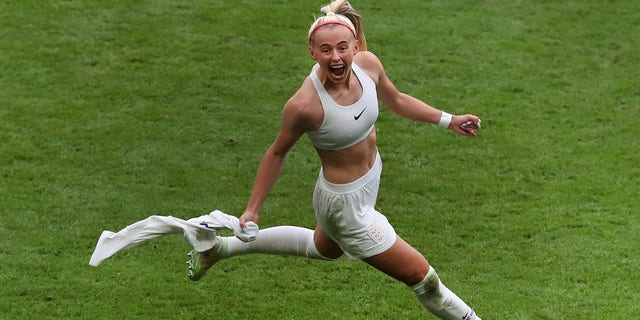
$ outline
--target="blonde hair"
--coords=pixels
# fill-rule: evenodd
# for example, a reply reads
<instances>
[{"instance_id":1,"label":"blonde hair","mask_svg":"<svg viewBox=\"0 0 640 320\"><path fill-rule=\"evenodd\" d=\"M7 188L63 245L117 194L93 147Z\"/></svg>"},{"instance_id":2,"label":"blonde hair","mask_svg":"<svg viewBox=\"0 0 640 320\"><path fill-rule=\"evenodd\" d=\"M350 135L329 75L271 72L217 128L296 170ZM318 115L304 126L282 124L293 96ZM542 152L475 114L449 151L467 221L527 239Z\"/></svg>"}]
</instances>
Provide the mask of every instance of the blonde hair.
<instances>
[{"instance_id":1,"label":"blonde hair","mask_svg":"<svg viewBox=\"0 0 640 320\"><path fill-rule=\"evenodd\" d=\"M311 42L314 32L321 27L330 24L338 24L347 27L358 41L358 46L360 51L367 51L366 40L364 33L364 24L361 16L350 4L347 0L333 0L333 1L319 10L326 15L317 18L310 27L308 35L309 42Z\"/></svg>"}]
</instances>

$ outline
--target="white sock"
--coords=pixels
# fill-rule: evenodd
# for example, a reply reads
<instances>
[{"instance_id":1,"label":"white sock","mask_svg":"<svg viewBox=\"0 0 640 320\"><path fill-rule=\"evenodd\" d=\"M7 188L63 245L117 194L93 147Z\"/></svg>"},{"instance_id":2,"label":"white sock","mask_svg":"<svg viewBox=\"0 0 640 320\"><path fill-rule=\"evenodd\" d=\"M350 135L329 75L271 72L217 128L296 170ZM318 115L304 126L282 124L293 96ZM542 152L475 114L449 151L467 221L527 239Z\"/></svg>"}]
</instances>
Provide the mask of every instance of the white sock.
<instances>
[{"instance_id":1,"label":"white sock","mask_svg":"<svg viewBox=\"0 0 640 320\"><path fill-rule=\"evenodd\" d=\"M469 306L464 302L453 292L443 285L433 267L430 267L429 272L421 282L411 287L419 301L432 313L441 319L448 320L481 320Z\"/></svg>"},{"instance_id":2,"label":"white sock","mask_svg":"<svg viewBox=\"0 0 640 320\"><path fill-rule=\"evenodd\" d=\"M217 254L219 258L227 258L238 255L254 253L281 255L290 255L310 258L330 260L320 254L317 249L314 242L314 230L300 227L290 226L279 226L260 230L255 241L248 242L244 242L234 237L222 237L220 245Z\"/></svg>"}]
</instances>

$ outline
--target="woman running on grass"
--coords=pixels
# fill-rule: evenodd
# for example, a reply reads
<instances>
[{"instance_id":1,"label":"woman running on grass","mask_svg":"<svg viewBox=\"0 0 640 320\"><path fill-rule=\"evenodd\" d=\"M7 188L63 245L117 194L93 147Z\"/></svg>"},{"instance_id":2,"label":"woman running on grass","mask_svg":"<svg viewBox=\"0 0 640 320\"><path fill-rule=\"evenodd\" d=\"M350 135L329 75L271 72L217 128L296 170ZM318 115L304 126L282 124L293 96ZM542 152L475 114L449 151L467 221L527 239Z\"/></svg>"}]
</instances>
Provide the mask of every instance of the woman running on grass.
<instances>
[{"instance_id":1,"label":"woman running on grass","mask_svg":"<svg viewBox=\"0 0 640 320\"><path fill-rule=\"evenodd\" d=\"M281 128L275 140L265 153L259 166L253 190L245 211L240 218L241 228L250 220L258 224L260 209L267 195L279 176L287 153L306 132L316 149L322 165L313 196L313 205L317 221L315 230L291 226L280 226L260 230L256 240L245 243L234 237L221 237L213 248L204 252L191 252L189 277L196 282L219 260L242 254L257 253L300 256L328 260L339 258L343 253L361 260L410 287L420 301L428 310L441 319L473 320L480 319L470 307L444 285L423 255L397 235L385 216L374 209L376 202L382 165L376 144L375 122L378 116L378 99L384 103L391 111L409 119L439 125L464 136L475 136L481 120L473 115L453 116L432 107L413 97L398 91L385 74L383 66L375 55L367 51L362 28L362 19L346 0L337 0L322 8L323 15L311 25L308 35L310 55L317 63L299 89L284 106Z\"/></svg>"}]
</instances>

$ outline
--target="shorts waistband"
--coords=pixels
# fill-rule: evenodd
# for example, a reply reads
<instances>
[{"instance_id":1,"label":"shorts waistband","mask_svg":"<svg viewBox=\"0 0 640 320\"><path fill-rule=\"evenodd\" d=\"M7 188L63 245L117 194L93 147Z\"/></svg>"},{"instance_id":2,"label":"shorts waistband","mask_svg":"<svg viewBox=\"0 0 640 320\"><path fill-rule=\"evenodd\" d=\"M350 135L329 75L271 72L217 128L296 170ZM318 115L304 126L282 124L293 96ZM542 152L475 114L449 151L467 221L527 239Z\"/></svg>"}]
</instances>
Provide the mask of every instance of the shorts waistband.
<instances>
[{"instance_id":1,"label":"shorts waistband","mask_svg":"<svg viewBox=\"0 0 640 320\"><path fill-rule=\"evenodd\" d=\"M344 184L337 184L327 181L324 177L322 167L320 170L318 181L323 187L325 189L331 192L336 193L349 193L358 190L369 183L371 180L376 179L380 176L382 168L382 163L381 158L379 152L376 152L376 158L374 164L370 170L366 174L354 181Z\"/></svg>"}]
</instances>

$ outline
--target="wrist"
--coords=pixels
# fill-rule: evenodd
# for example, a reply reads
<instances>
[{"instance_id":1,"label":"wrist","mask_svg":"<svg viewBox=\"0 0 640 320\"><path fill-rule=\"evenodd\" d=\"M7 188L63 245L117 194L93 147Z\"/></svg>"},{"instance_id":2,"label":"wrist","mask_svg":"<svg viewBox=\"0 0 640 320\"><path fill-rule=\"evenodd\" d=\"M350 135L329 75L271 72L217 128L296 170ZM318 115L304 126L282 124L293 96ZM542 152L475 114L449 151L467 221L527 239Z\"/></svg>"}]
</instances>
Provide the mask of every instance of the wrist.
<instances>
[{"instance_id":1,"label":"wrist","mask_svg":"<svg viewBox=\"0 0 640 320\"><path fill-rule=\"evenodd\" d=\"M452 115L446 112L442 111L440 120L439 121L438 125L443 128L448 128L452 120Z\"/></svg>"}]
</instances>

